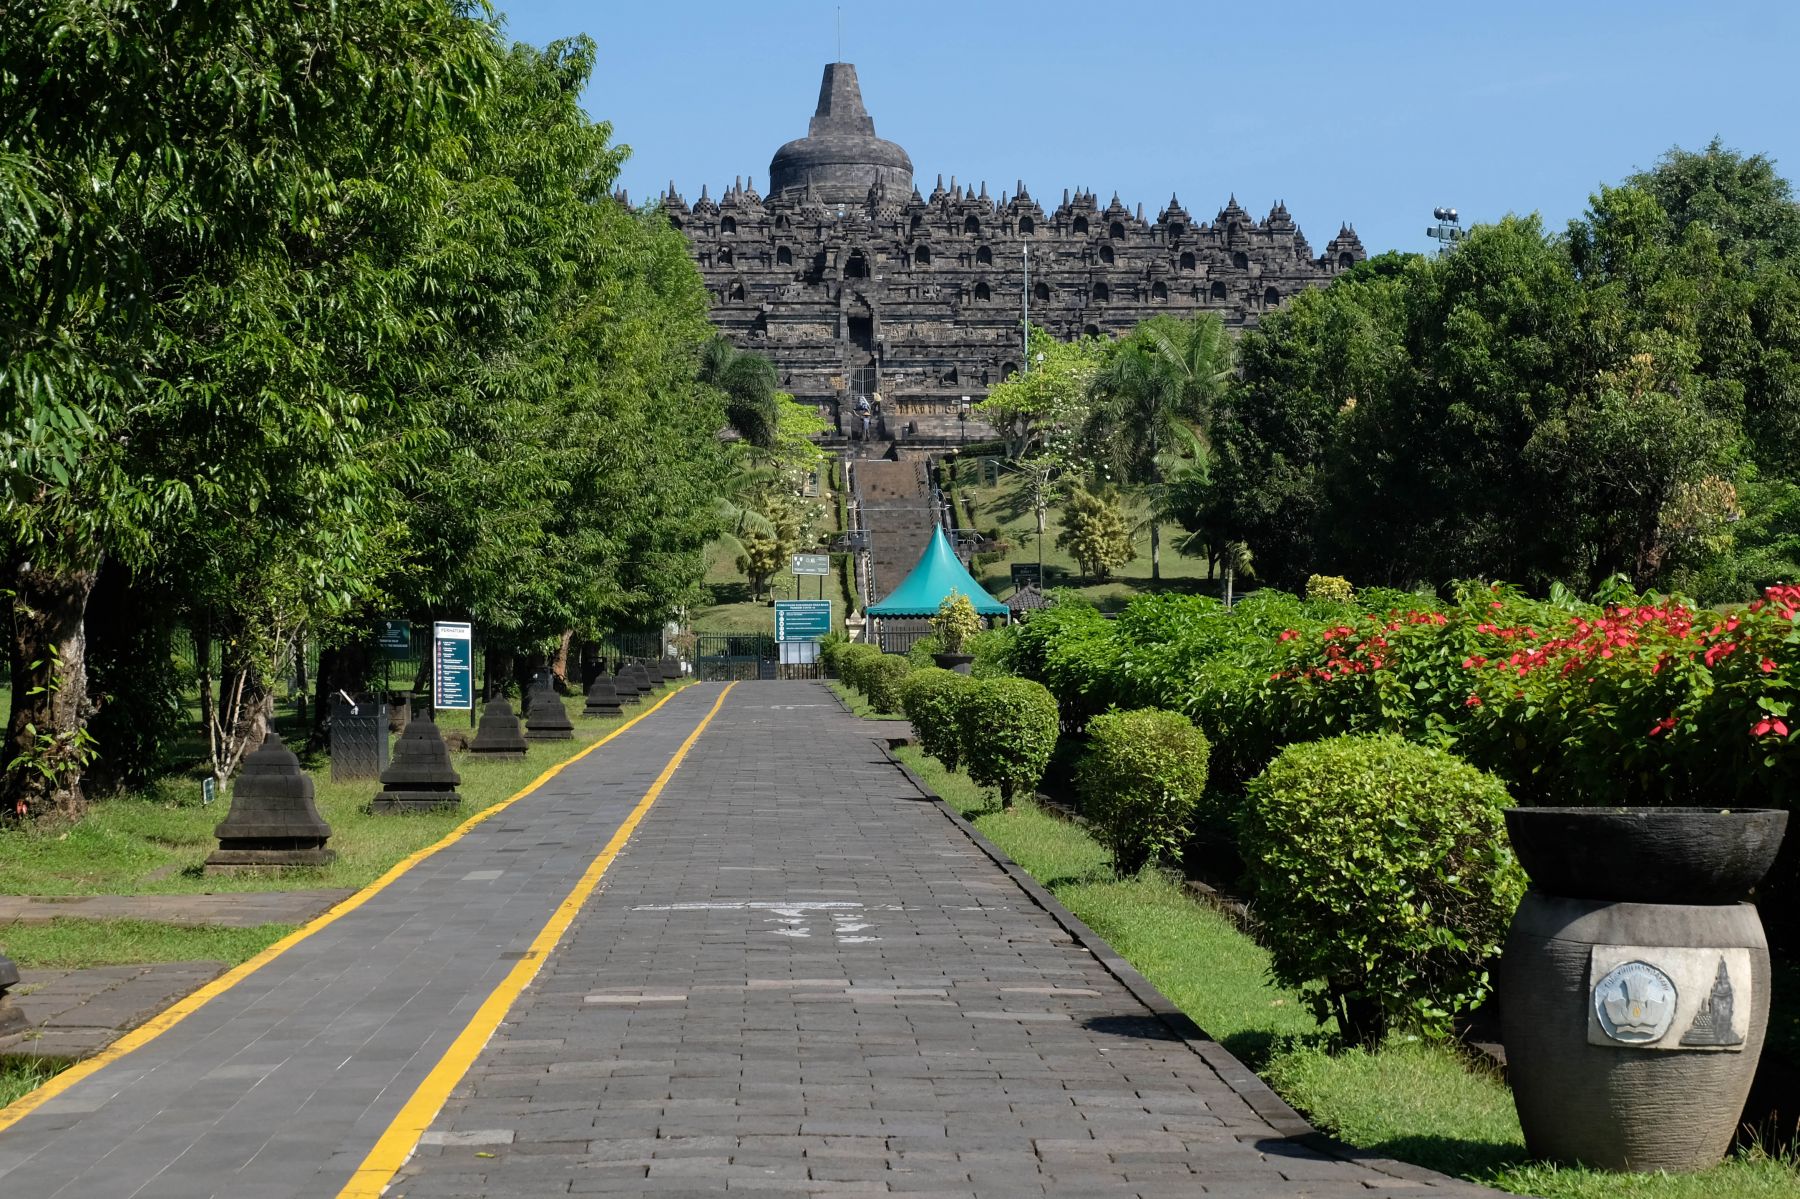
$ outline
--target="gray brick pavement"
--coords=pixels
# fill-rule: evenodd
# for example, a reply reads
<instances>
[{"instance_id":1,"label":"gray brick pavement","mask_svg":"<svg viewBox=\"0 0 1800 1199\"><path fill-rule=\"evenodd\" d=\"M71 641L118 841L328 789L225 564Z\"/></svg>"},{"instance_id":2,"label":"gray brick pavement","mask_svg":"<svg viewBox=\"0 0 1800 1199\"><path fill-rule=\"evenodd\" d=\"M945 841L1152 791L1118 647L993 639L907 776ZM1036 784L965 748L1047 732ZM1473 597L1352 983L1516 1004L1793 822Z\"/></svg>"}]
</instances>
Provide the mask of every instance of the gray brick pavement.
<instances>
[{"instance_id":1,"label":"gray brick pavement","mask_svg":"<svg viewBox=\"0 0 1800 1199\"><path fill-rule=\"evenodd\" d=\"M1241 1080L1234 1088L900 773L874 743L879 730L846 715L819 684L752 683L737 688L563 943L455 1095L389 1193L422 1199L583 1194L826 1196L889 1193L942 1196L1434 1196L1488 1193L1422 1173L1342 1160L1264 1119L1273 1097Z\"/></svg>"},{"instance_id":2,"label":"gray brick pavement","mask_svg":"<svg viewBox=\"0 0 1800 1199\"><path fill-rule=\"evenodd\" d=\"M0 1134L0 1194L10 1199L282 1199L335 1195L413 1090L513 963L717 696L717 687L685 691L641 724L401 877L369 902L283 954L152 1042L114 1062Z\"/></svg>"}]
</instances>

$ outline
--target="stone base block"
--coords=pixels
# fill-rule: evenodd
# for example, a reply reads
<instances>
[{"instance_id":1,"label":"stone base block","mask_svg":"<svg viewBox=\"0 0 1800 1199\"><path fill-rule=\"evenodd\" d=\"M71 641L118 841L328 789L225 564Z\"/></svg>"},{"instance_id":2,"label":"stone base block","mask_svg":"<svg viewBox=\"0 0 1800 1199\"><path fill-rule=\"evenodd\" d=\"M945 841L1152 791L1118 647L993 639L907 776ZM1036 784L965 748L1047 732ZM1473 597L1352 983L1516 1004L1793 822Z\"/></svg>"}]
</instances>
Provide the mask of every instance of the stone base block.
<instances>
[{"instance_id":1,"label":"stone base block","mask_svg":"<svg viewBox=\"0 0 1800 1199\"><path fill-rule=\"evenodd\" d=\"M526 739L532 741L556 741L573 739L573 729L533 729L526 732Z\"/></svg>"},{"instance_id":2,"label":"stone base block","mask_svg":"<svg viewBox=\"0 0 1800 1199\"><path fill-rule=\"evenodd\" d=\"M384 791L377 794L372 801L371 810L376 813L416 812L433 811L459 806L461 802L460 794L455 791Z\"/></svg>"},{"instance_id":3,"label":"stone base block","mask_svg":"<svg viewBox=\"0 0 1800 1199\"><path fill-rule=\"evenodd\" d=\"M336 860L335 850L321 847L297 849L221 849L214 852L204 863L205 874L217 874L256 872L301 867L321 867Z\"/></svg>"},{"instance_id":4,"label":"stone base block","mask_svg":"<svg viewBox=\"0 0 1800 1199\"><path fill-rule=\"evenodd\" d=\"M472 745L469 750L472 756L484 760L522 760L528 755L524 749L513 749L507 748L491 749L476 745Z\"/></svg>"},{"instance_id":5,"label":"stone base block","mask_svg":"<svg viewBox=\"0 0 1800 1199\"><path fill-rule=\"evenodd\" d=\"M0 995L0 1038L16 1035L24 1032L31 1026L22 1008L8 996Z\"/></svg>"},{"instance_id":6,"label":"stone base block","mask_svg":"<svg viewBox=\"0 0 1800 1199\"><path fill-rule=\"evenodd\" d=\"M617 717L623 715L623 709L619 704L598 707L591 705L584 708L583 715L589 717Z\"/></svg>"}]
</instances>

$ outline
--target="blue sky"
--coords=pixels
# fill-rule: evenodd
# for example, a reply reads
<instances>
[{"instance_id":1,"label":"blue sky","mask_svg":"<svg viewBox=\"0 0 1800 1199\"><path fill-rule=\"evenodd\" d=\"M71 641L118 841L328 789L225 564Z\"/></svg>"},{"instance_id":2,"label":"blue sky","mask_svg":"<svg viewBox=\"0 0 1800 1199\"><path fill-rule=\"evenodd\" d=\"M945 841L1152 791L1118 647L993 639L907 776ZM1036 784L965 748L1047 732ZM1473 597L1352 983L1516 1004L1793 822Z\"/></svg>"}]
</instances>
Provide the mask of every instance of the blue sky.
<instances>
[{"instance_id":1,"label":"blue sky","mask_svg":"<svg viewBox=\"0 0 1800 1199\"><path fill-rule=\"evenodd\" d=\"M583 102L634 150L621 179L636 201L674 181L689 200L748 172L763 190L773 150L806 131L823 65L837 57L835 19L842 7L843 59L855 63L879 134L907 148L924 192L939 174L1009 192L1020 177L1047 208L1077 185L1155 213L1174 191L1196 219L1210 219L1233 192L1258 219L1282 198L1317 250L1348 220L1371 250L1430 248L1424 229L1436 204L1456 205L1467 223L1537 210L1553 228L1580 214L1595 187L1653 163L1672 144L1696 149L1716 135L1735 148L1770 155L1789 179L1800 177L1800 3L1587 2L1448 5L1318 3L1150 4L940 2L836 4L806 0L684 4L495 0L513 37L536 43L585 31L599 43L598 67Z\"/></svg>"}]
</instances>

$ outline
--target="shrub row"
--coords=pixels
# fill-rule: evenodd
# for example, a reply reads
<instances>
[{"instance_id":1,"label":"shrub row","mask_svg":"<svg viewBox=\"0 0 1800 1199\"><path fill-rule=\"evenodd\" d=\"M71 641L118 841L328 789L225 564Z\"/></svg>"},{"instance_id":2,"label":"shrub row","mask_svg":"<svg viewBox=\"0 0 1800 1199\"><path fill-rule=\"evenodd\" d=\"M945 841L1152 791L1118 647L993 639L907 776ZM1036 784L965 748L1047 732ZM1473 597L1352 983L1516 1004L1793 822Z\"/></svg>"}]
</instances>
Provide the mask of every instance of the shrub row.
<instances>
[{"instance_id":1,"label":"shrub row","mask_svg":"<svg viewBox=\"0 0 1800 1199\"><path fill-rule=\"evenodd\" d=\"M841 643L826 647L822 645L821 655L828 673L834 674L848 686L863 694L875 711L883 715L899 714L899 686L912 667L905 657L883 653L877 646L863 643Z\"/></svg>"},{"instance_id":2,"label":"shrub row","mask_svg":"<svg viewBox=\"0 0 1800 1199\"><path fill-rule=\"evenodd\" d=\"M1606 604L1581 603L1560 589L1541 602L1499 585L1463 584L1450 604L1407 593L1365 590L1355 606L1259 590L1229 611L1210 598L1161 595L1137 600L1112 622L1080 602L1064 601L1037 615L1016 635L1013 668L1051 688L1071 729L1109 708L1161 707L1191 715L1215 747L1211 787L1234 796L1288 744L1346 733L1392 733L1447 749L1502 778L1522 802L1756 804L1791 807L1800 788L1800 762L1787 717L1800 674L1800 587L1775 587L1754 603L1711 612L1675 599L1621 595Z\"/></svg>"},{"instance_id":3,"label":"shrub row","mask_svg":"<svg viewBox=\"0 0 1800 1199\"><path fill-rule=\"evenodd\" d=\"M1010 807L1015 796L1036 789L1055 746L1059 724L1056 702L1042 684L1015 677L976 679L933 667L913 672L905 678L900 695L902 707L919 735L924 750L953 770L963 766L977 785L996 787L1004 807Z\"/></svg>"}]
</instances>

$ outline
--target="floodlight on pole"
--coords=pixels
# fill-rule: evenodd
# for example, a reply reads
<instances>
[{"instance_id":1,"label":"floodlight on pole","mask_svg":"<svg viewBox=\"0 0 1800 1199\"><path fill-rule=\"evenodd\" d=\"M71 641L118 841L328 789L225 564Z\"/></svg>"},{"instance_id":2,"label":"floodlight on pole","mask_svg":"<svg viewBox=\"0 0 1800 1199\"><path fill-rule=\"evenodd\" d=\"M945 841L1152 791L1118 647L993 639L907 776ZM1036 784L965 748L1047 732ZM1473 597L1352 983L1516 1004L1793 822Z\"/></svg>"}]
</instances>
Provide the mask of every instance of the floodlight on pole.
<instances>
[{"instance_id":1,"label":"floodlight on pole","mask_svg":"<svg viewBox=\"0 0 1800 1199\"><path fill-rule=\"evenodd\" d=\"M1468 232L1460 224L1458 211L1454 207L1440 206L1433 209L1434 219L1439 223L1427 227L1426 234L1440 243L1440 254L1446 253L1458 243L1466 238Z\"/></svg>"}]
</instances>

